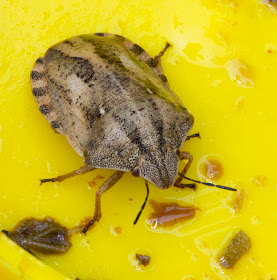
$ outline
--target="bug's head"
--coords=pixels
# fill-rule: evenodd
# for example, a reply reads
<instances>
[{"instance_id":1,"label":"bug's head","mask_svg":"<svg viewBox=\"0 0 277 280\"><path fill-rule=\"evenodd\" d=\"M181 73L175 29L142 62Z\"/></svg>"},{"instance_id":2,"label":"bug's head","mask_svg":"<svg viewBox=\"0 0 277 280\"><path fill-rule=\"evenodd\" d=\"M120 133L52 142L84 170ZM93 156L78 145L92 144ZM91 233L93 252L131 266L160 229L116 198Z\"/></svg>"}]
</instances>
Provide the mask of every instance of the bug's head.
<instances>
[{"instance_id":1,"label":"bug's head","mask_svg":"<svg viewBox=\"0 0 277 280\"><path fill-rule=\"evenodd\" d=\"M159 188L164 189L168 188L173 185L176 179L178 170L178 157L175 151L169 146L164 146L157 150L152 151L147 154L143 155L139 160L137 166L133 169L132 173L134 176L138 176L145 179L152 184Z\"/></svg>"}]
</instances>

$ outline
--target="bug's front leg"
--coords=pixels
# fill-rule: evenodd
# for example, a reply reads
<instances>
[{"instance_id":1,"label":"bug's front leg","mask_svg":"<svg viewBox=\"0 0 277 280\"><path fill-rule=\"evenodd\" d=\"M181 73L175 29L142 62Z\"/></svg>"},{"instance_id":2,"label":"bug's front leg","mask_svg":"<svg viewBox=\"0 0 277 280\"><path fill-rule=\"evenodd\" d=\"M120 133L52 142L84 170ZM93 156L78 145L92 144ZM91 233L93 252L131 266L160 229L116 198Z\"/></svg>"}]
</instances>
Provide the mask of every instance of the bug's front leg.
<instances>
[{"instance_id":1,"label":"bug's front leg","mask_svg":"<svg viewBox=\"0 0 277 280\"><path fill-rule=\"evenodd\" d=\"M188 160L185 166L181 172L182 175L185 175L190 167L192 163L193 159L192 155L188 152L180 152L179 150L178 155L179 159L182 160ZM195 189L196 188L196 184L182 184L182 178L179 176L176 181L175 180L174 186L179 188L183 188L187 187Z\"/></svg>"},{"instance_id":2,"label":"bug's front leg","mask_svg":"<svg viewBox=\"0 0 277 280\"><path fill-rule=\"evenodd\" d=\"M41 179L41 184L48 182L60 182L72 177L75 176L79 175L84 174L91 171L97 169L86 165L78 169L73 171L59 176L54 178L46 179Z\"/></svg>"},{"instance_id":3,"label":"bug's front leg","mask_svg":"<svg viewBox=\"0 0 277 280\"><path fill-rule=\"evenodd\" d=\"M124 172L122 171L116 171L113 175L106 180L100 187L96 193L95 202L95 209L93 218L84 228L82 232L85 233L88 231L88 230L94 223L99 221L101 217L101 195L106 191L111 188L114 184L118 182L119 179L123 176Z\"/></svg>"}]
</instances>

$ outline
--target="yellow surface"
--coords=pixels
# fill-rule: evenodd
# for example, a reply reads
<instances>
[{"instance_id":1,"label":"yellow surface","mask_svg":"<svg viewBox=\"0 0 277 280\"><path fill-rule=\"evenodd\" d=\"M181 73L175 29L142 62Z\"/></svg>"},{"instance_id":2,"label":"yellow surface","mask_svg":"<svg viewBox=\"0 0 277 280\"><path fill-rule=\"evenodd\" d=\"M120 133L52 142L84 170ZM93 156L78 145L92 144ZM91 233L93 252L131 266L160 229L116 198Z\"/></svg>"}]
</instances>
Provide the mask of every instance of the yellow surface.
<instances>
[{"instance_id":1,"label":"yellow surface","mask_svg":"<svg viewBox=\"0 0 277 280\"><path fill-rule=\"evenodd\" d=\"M186 143L183 149L191 152L195 160L187 175L199 179L198 167L206 156L212 154L223 164L224 173L219 183L242 189L244 199L237 204L234 193L201 186L196 191L175 189L163 190L150 186L150 198L160 202L177 200L181 205L194 204L200 209L195 219L168 229L151 229L146 219L152 210L149 203L135 228L132 223L145 197L145 188L142 180L126 174L119 183L103 197L103 215L101 221L87 235L77 234L72 238L73 247L63 256L38 256L41 260L69 277L84 279L275 279L277 268L276 260L277 244L276 186L277 180L275 165L277 134L276 91L277 61L276 10L261 0L214 0L122 1L118 0L102 1L65 1L1 0L0 5L0 28L1 32L0 61L0 156L1 160L0 219L0 228L9 230L21 219L29 216L38 217L51 216L63 225L73 227L83 218L92 215L94 207L94 196L97 186L91 188L87 182L95 181L99 186L105 179L94 179L96 175L109 176L111 171L101 170L58 184L39 185L39 178L49 178L75 169L82 165L82 160L69 145L64 137L54 133L45 119L39 112L31 93L29 74L35 59L44 54L48 47L71 36L84 33L105 32L121 34L139 44L153 55L157 54L168 40L173 46L163 57L163 67L172 89L176 92L195 117L195 125L192 132L200 132L203 140L193 139ZM241 228L251 237L252 248L237 264L234 269L220 269L216 260L232 233ZM139 270L133 258L136 253L151 255L150 265ZM21 270L15 271L5 278L15 279ZM119 235L114 228L119 226L122 230ZM4 265L4 258L0 263L1 272Z\"/></svg>"},{"instance_id":2,"label":"yellow surface","mask_svg":"<svg viewBox=\"0 0 277 280\"><path fill-rule=\"evenodd\" d=\"M17 245L4 235L0 232L0 280L16 280L18 279L35 280L39 279L42 280L54 279L59 280L70 280L68 278L46 265L42 263L32 256L27 252Z\"/></svg>"}]
</instances>

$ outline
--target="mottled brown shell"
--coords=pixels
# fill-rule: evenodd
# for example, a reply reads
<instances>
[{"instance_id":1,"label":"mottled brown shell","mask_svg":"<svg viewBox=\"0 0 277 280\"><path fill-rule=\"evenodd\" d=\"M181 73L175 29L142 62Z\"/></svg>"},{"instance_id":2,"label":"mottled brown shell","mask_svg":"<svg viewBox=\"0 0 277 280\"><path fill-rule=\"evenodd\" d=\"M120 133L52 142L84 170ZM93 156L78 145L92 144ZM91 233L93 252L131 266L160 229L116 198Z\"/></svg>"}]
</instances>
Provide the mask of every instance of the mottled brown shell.
<instances>
[{"instance_id":1,"label":"mottled brown shell","mask_svg":"<svg viewBox=\"0 0 277 280\"><path fill-rule=\"evenodd\" d=\"M101 33L91 35L84 35L73 37L55 45L48 50L45 55L37 60L31 73L32 90L41 112L57 132L66 136L69 142L79 155L83 156L86 164L96 168L112 169L126 171L130 171L136 167L139 167L139 175L160 188L166 188L172 185L177 175L178 159L176 152L183 144L193 124L193 118L185 108L180 100L170 89L159 61L154 59L139 46L121 36Z\"/></svg>"}]
</instances>

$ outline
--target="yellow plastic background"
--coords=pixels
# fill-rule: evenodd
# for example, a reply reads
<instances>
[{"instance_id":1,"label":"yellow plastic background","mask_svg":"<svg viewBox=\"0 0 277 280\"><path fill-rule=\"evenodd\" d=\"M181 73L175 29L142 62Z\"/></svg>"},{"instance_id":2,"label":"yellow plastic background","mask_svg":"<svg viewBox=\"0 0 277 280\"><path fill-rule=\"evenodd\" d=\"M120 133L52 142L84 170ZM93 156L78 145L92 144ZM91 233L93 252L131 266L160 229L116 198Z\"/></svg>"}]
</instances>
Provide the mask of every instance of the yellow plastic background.
<instances>
[{"instance_id":1,"label":"yellow plastic background","mask_svg":"<svg viewBox=\"0 0 277 280\"><path fill-rule=\"evenodd\" d=\"M73 247L63 256L38 256L43 262L70 277L85 279L269 279L277 273L276 254L277 250L276 171L277 114L276 108L277 46L276 28L277 24L277 13L261 0L183 0L143 1L117 0L95 1L51 0L45 1L23 0L1 0L0 5L0 159L1 169L0 192L0 228L9 230L21 219L28 216L39 217L51 216L63 225L73 228L82 218L93 215L95 187L90 187L87 182L95 180L99 186L105 179L94 179L96 175L110 176L113 171L101 170L58 184L39 185L39 178L48 178L76 169L82 165L82 160L69 145L64 137L54 133L47 122L39 112L31 93L29 74L35 60L45 52L49 46L74 35L97 32L107 32L120 34L139 44L154 56L161 50L167 41L174 46L166 52L162 60L165 73L172 88L195 117L195 125L192 132L201 132L202 140L195 139L185 143L183 149L191 152L195 159L187 175L198 179L197 166L201 159L210 154L216 154L225 166L221 184L244 189L248 193L240 211L234 214L231 204L235 194L225 191L199 186L197 191L176 189L160 190L150 185L150 198L159 201L177 201L184 205L191 203L202 209L194 220L178 225L172 229L151 229L147 223L147 218L152 209L148 204L139 222L134 228L132 223L145 197L144 181L127 174L103 198L103 218L87 235L77 234L72 239ZM233 270L221 269L216 262L219 252L236 229L243 229L251 238L252 248L238 263ZM15 265L7 265L19 261L21 252L18 248L12 255L6 241L1 238L0 258L0 274L10 273L2 279L17 279L20 269ZM152 256L150 266L139 271L132 259L136 252ZM123 229L118 236L113 229L118 226ZM44 279L25 276L25 279ZM62 279L50 275L48 279ZM47 275L43 268L40 275Z\"/></svg>"}]
</instances>

